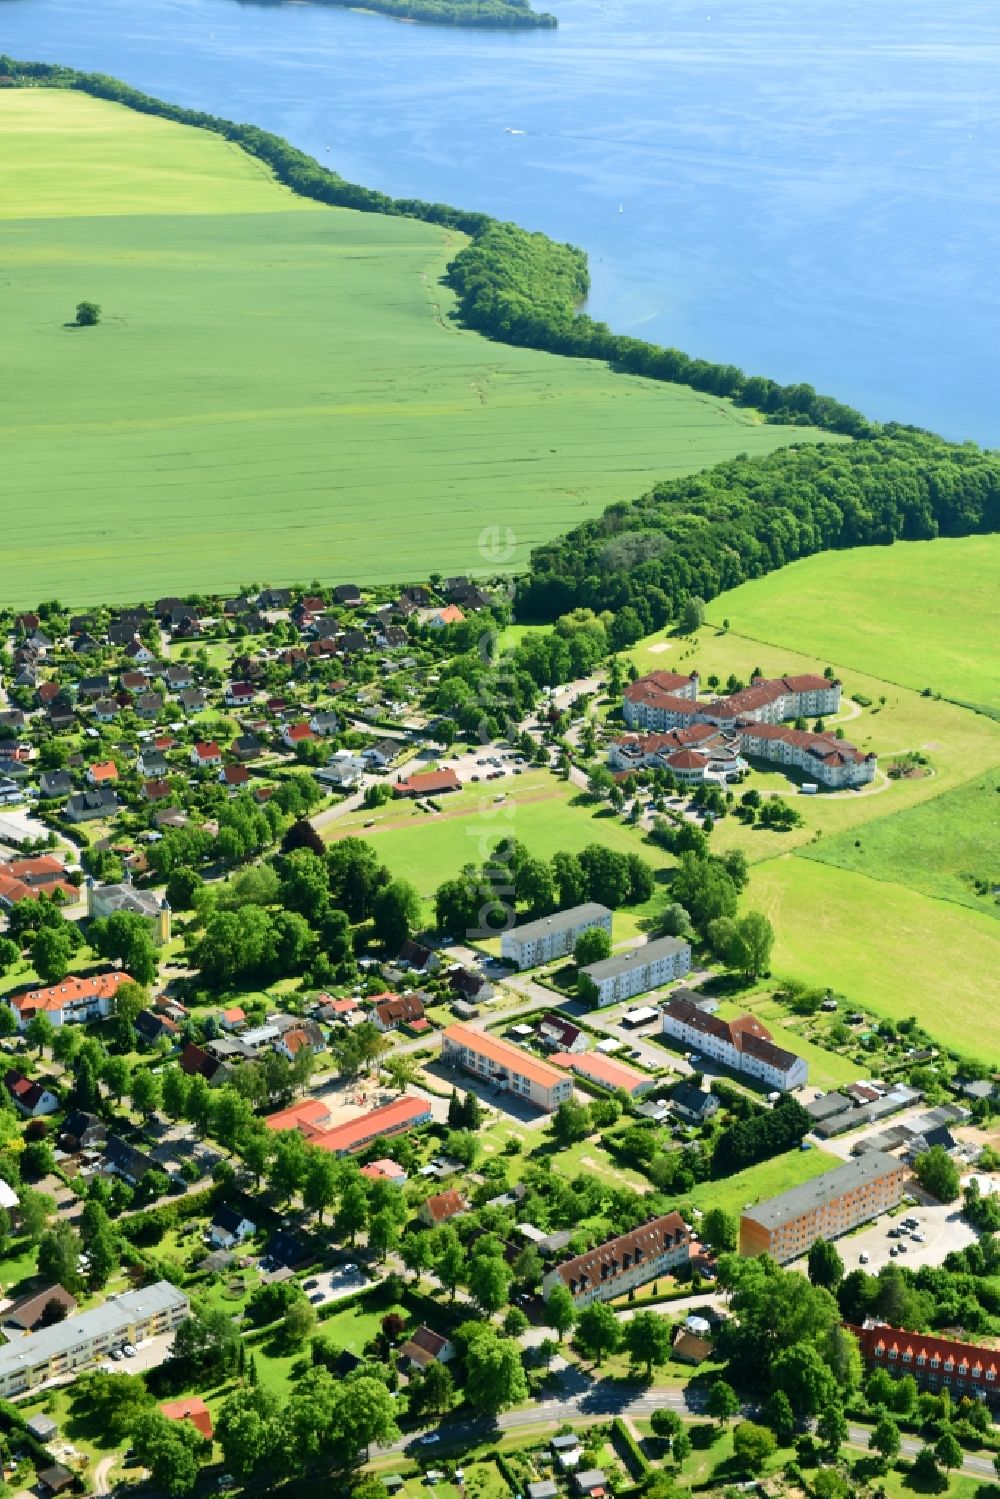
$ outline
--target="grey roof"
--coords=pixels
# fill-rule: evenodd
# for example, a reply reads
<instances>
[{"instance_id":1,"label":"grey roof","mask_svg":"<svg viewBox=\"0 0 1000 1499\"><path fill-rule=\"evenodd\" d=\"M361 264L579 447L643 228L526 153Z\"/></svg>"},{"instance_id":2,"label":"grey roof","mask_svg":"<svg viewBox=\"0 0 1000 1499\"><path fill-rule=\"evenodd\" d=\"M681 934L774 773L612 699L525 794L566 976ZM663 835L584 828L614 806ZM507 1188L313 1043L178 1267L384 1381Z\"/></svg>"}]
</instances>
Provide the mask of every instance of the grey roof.
<instances>
[{"instance_id":1,"label":"grey roof","mask_svg":"<svg viewBox=\"0 0 1000 1499\"><path fill-rule=\"evenodd\" d=\"M842 1094L834 1091L821 1096L805 1105L806 1110L814 1121L822 1120L839 1114L852 1107L850 1100Z\"/></svg>"},{"instance_id":2,"label":"grey roof","mask_svg":"<svg viewBox=\"0 0 1000 1499\"><path fill-rule=\"evenodd\" d=\"M812 1209L822 1206L866 1183L878 1180L901 1169L901 1163L893 1157L879 1152L868 1152L861 1158L847 1163L744 1212L743 1216L769 1229L774 1229Z\"/></svg>"},{"instance_id":3,"label":"grey roof","mask_svg":"<svg viewBox=\"0 0 1000 1499\"><path fill-rule=\"evenodd\" d=\"M537 941L552 933L571 930L576 927L599 922L611 916L611 911L602 904L590 902L514 927L508 935L519 941Z\"/></svg>"},{"instance_id":4,"label":"grey roof","mask_svg":"<svg viewBox=\"0 0 1000 1499\"><path fill-rule=\"evenodd\" d=\"M582 972L597 983L637 969L667 956L676 956L686 950L690 953L690 944L674 937L665 937L641 945L584 967Z\"/></svg>"},{"instance_id":5,"label":"grey roof","mask_svg":"<svg viewBox=\"0 0 1000 1499\"><path fill-rule=\"evenodd\" d=\"M32 1368L46 1363L58 1354L70 1352L92 1339L125 1333L137 1318L146 1318L180 1308L187 1309L189 1304L186 1296L165 1280L151 1286L112 1298L88 1311L0 1347L0 1380L20 1369Z\"/></svg>"},{"instance_id":6,"label":"grey roof","mask_svg":"<svg viewBox=\"0 0 1000 1499\"><path fill-rule=\"evenodd\" d=\"M148 918L157 917L164 908L165 902L154 891L140 890L128 881L117 885L97 886L95 892L102 906L117 911L123 911L138 914Z\"/></svg>"}]
</instances>

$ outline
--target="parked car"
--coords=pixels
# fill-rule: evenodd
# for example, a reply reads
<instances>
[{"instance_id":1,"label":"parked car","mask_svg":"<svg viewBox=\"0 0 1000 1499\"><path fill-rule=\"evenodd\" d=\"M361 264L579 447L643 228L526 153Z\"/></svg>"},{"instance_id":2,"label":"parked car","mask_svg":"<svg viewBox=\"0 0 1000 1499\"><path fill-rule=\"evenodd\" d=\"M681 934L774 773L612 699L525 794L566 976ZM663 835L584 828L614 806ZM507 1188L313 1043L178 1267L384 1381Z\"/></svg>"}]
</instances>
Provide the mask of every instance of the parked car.
<instances>
[{"instance_id":1,"label":"parked car","mask_svg":"<svg viewBox=\"0 0 1000 1499\"><path fill-rule=\"evenodd\" d=\"M863 1251L859 1257L859 1264L867 1264L870 1260L870 1255L867 1251Z\"/></svg>"},{"instance_id":2,"label":"parked car","mask_svg":"<svg viewBox=\"0 0 1000 1499\"><path fill-rule=\"evenodd\" d=\"M440 1433L431 1431L424 1434L418 1438L419 1445L427 1446L440 1442Z\"/></svg>"}]
</instances>

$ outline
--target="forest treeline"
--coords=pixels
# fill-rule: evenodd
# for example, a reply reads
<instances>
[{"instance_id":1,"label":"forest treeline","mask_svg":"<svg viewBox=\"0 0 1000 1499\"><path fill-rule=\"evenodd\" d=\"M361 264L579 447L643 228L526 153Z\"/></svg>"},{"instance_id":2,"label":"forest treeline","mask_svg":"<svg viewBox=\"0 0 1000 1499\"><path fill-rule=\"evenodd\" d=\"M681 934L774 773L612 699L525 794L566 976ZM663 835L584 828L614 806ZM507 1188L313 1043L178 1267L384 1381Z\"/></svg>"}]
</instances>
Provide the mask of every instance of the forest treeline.
<instances>
[{"instance_id":1,"label":"forest treeline","mask_svg":"<svg viewBox=\"0 0 1000 1499\"><path fill-rule=\"evenodd\" d=\"M516 610L520 619L550 621L579 606L615 612L620 634L636 639L678 617L688 597L707 599L804 556L824 550L996 531L1000 526L1000 452L986 452L971 444L956 445L918 429L890 426L871 438L850 443L793 446L753 460L741 456L694 475L665 482L634 501L614 505L564 536L533 550L530 571L518 584Z\"/></svg>"},{"instance_id":2,"label":"forest treeline","mask_svg":"<svg viewBox=\"0 0 1000 1499\"><path fill-rule=\"evenodd\" d=\"M533 10L527 0L365 0L365 8L402 19L441 25L499 29L553 28L559 23L553 14ZM356 0L315 0L321 4L349 6Z\"/></svg>"},{"instance_id":3,"label":"forest treeline","mask_svg":"<svg viewBox=\"0 0 1000 1499\"><path fill-rule=\"evenodd\" d=\"M682 384L758 409L771 421L806 424L856 437L870 435L879 429L859 412L802 384L783 386L762 376L748 376L735 366L717 364L619 334L578 311L590 285L585 252L486 215L415 199L399 199L349 182L272 132L156 99L112 77L44 63L22 62L0 55L0 74L16 84L40 83L79 90L145 112L222 135L267 164L281 182L304 196L332 205L432 222L470 235L472 243L455 255L446 278L458 295L460 315L468 327L498 340L570 356L606 360L622 371Z\"/></svg>"}]
</instances>

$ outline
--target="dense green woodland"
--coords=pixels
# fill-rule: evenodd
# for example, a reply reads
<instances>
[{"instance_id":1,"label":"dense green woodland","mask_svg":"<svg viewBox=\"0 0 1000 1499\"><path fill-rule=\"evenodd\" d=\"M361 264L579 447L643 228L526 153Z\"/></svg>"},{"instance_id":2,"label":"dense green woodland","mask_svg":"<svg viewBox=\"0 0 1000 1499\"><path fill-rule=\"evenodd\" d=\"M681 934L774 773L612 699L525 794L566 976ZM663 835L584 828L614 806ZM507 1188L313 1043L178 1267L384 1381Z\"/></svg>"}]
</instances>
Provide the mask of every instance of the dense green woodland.
<instances>
[{"instance_id":1,"label":"dense green woodland","mask_svg":"<svg viewBox=\"0 0 1000 1499\"><path fill-rule=\"evenodd\" d=\"M677 616L687 597L707 598L817 551L994 531L1000 527L1000 454L953 444L918 430L892 426L873 437L842 445L792 447L759 460L735 459L693 476L667 482L633 502L616 506L533 553L530 574L518 584L518 617L548 621L578 606L616 611L620 634L623 609L635 612L627 618L633 640Z\"/></svg>"},{"instance_id":2,"label":"dense green woodland","mask_svg":"<svg viewBox=\"0 0 1000 1499\"><path fill-rule=\"evenodd\" d=\"M554 14L533 11L527 0L365 0L365 8L403 19L446 25L500 29L553 28L558 24ZM331 5L350 5L353 0L313 0L317 3Z\"/></svg>"}]
</instances>

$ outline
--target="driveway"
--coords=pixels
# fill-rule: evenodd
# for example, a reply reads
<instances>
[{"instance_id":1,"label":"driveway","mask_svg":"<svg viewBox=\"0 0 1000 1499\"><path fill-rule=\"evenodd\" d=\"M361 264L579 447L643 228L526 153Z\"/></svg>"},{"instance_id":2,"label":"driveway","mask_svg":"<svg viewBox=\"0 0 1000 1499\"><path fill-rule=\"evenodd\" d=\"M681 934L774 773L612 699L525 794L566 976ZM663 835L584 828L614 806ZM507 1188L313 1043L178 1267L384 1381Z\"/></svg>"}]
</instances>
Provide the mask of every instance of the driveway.
<instances>
[{"instance_id":1,"label":"driveway","mask_svg":"<svg viewBox=\"0 0 1000 1499\"><path fill-rule=\"evenodd\" d=\"M108 1372L137 1374L157 1367L169 1359L175 1333L172 1331L143 1341L136 1345L137 1351L134 1357L117 1360L107 1359L99 1366Z\"/></svg>"},{"instance_id":2,"label":"driveway","mask_svg":"<svg viewBox=\"0 0 1000 1499\"><path fill-rule=\"evenodd\" d=\"M940 1266L950 1252L968 1247L978 1237L969 1224L960 1216L960 1204L922 1203L893 1218L885 1215L858 1233L836 1241L836 1247L848 1271L861 1267L861 1253L867 1253L869 1258L864 1267L871 1275L897 1258L900 1264L916 1271L921 1265ZM901 1216L913 1216L919 1220L923 1243L914 1242L908 1237L898 1240L888 1238L888 1229L898 1224ZM889 1254L892 1247L905 1244L905 1252L897 1256ZM795 1268L804 1268L805 1260L796 1262Z\"/></svg>"},{"instance_id":3,"label":"driveway","mask_svg":"<svg viewBox=\"0 0 1000 1499\"><path fill-rule=\"evenodd\" d=\"M368 1286L368 1278L361 1266L355 1266L354 1270L346 1273L343 1268L322 1272L313 1277L309 1277L309 1285L304 1292L316 1306L326 1305L354 1294Z\"/></svg>"}]
</instances>

